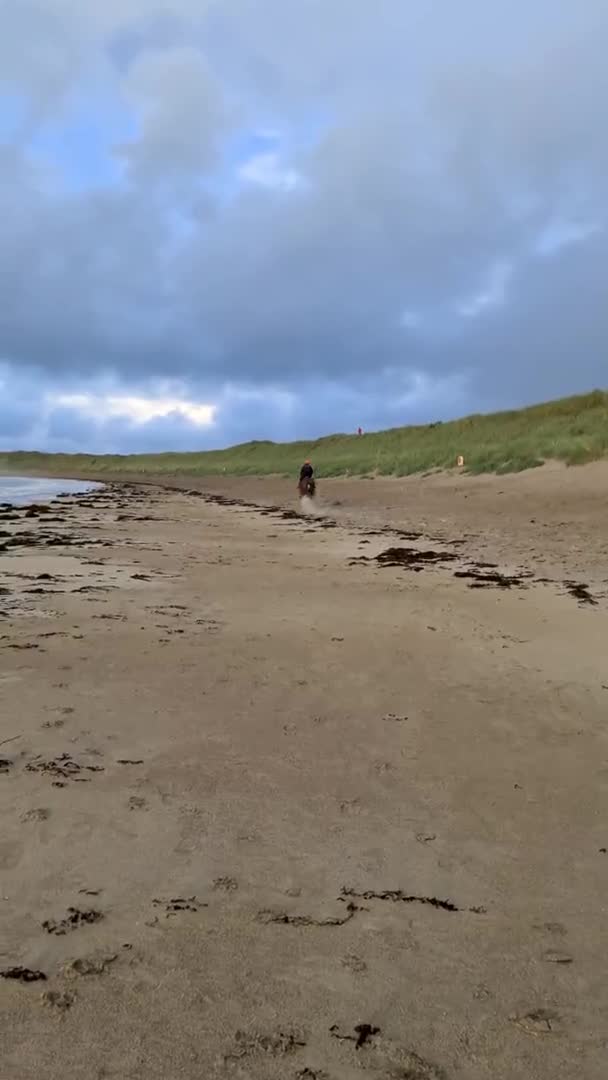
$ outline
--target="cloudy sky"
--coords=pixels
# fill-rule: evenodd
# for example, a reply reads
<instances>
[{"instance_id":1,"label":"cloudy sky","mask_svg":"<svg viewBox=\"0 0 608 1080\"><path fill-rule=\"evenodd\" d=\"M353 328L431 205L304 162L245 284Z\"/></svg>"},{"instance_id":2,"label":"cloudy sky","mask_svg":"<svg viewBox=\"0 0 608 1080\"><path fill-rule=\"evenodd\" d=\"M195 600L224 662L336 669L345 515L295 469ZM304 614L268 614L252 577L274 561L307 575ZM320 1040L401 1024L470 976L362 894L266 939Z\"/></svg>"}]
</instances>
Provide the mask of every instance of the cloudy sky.
<instances>
[{"instance_id":1,"label":"cloudy sky","mask_svg":"<svg viewBox=\"0 0 608 1080\"><path fill-rule=\"evenodd\" d=\"M287 438L421 421L516 405L608 384L608 122L608 0L233 0L0 0L0 448L114 451L205 448L253 438Z\"/></svg>"}]
</instances>

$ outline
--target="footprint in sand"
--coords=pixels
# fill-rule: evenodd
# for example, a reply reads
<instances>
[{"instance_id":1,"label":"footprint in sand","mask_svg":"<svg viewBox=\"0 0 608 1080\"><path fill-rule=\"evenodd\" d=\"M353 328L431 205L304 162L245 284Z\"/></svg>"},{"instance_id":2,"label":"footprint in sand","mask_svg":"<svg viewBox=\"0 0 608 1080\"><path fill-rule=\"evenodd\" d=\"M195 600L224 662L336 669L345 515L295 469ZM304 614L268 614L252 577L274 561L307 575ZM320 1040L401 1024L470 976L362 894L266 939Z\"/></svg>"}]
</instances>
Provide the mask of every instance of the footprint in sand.
<instances>
[{"instance_id":1,"label":"footprint in sand","mask_svg":"<svg viewBox=\"0 0 608 1080\"><path fill-rule=\"evenodd\" d=\"M373 764L373 770L379 775L384 775L393 771L394 767L391 762L377 760Z\"/></svg>"},{"instance_id":2,"label":"footprint in sand","mask_svg":"<svg viewBox=\"0 0 608 1080\"><path fill-rule=\"evenodd\" d=\"M68 978L78 976L82 977L97 976L103 975L113 963L117 960L118 956L115 952L114 953L98 954L77 958L67 964L63 970L63 974Z\"/></svg>"},{"instance_id":3,"label":"footprint in sand","mask_svg":"<svg viewBox=\"0 0 608 1080\"><path fill-rule=\"evenodd\" d=\"M511 1017L512 1022L516 1024L519 1028L528 1034L533 1036L544 1035L554 1033L559 1030L561 1017L553 1010L544 1008L536 1008L524 1014Z\"/></svg>"},{"instance_id":4,"label":"footprint in sand","mask_svg":"<svg viewBox=\"0 0 608 1080\"><path fill-rule=\"evenodd\" d=\"M239 1030L235 1033L233 1046L230 1052L224 1055L224 1063L227 1065L251 1056L260 1055L267 1058L272 1057L277 1058L294 1054L300 1049L306 1047L306 1040L301 1032L280 1030L275 1032L267 1033L248 1032Z\"/></svg>"},{"instance_id":5,"label":"footprint in sand","mask_svg":"<svg viewBox=\"0 0 608 1080\"><path fill-rule=\"evenodd\" d=\"M24 823L37 822L42 822L47 821L50 817L50 810L46 808L34 808L27 811L22 815L20 820Z\"/></svg>"},{"instance_id":6,"label":"footprint in sand","mask_svg":"<svg viewBox=\"0 0 608 1080\"><path fill-rule=\"evenodd\" d=\"M148 805L145 798L138 796L131 796L129 799L128 806L129 810L148 810Z\"/></svg>"},{"instance_id":7,"label":"footprint in sand","mask_svg":"<svg viewBox=\"0 0 608 1080\"><path fill-rule=\"evenodd\" d=\"M43 1005L55 1009L61 1013L64 1013L70 1009L76 1000L76 995L72 992L49 990L43 993L41 999Z\"/></svg>"},{"instance_id":8,"label":"footprint in sand","mask_svg":"<svg viewBox=\"0 0 608 1080\"><path fill-rule=\"evenodd\" d=\"M192 913L197 913L203 908L208 906L206 903L199 901L195 895L188 897L181 897L171 898L167 900L155 898L152 902L153 906L157 908L164 908L164 913L166 918L170 918L181 913L189 912Z\"/></svg>"},{"instance_id":9,"label":"footprint in sand","mask_svg":"<svg viewBox=\"0 0 608 1080\"><path fill-rule=\"evenodd\" d=\"M0 870L7 871L11 870L17 867L22 858L24 850L24 845L19 841L7 841L0 841Z\"/></svg>"},{"instance_id":10,"label":"footprint in sand","mask_svg":"<svg viewBox=\"0 0 608 1080\"><path fill-rule=\"evenodd\" d=\"M350 953L341 958L341 965L354 974L364 974L367 970L367 963L355 953Z\"/></svg>"},{"instance_id":11,"label":"footprint in sand","mask_svg":"<svg viewBox=\"0 0 608 1080\"><path fill-rule=\"evenodd\" d=\"M234 892L238 890L238 882L233 877L223 876L214 880L213 884L213 888L215 891Z\"/></svg>"}]
</instances>

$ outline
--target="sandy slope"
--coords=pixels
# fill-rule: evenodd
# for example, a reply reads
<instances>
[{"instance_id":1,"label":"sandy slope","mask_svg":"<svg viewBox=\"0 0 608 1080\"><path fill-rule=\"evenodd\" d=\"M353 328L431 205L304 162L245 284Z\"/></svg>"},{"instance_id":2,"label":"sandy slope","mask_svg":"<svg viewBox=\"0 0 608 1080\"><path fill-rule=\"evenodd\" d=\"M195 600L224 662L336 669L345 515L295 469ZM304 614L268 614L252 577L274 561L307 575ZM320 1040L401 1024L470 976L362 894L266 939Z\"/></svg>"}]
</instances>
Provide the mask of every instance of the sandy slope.
<instances>
[{"instance_id":1,"label":"sandy slope","mask_svg":"<svg viewBox=\"0 0 608 1080\"><path fill-rule=\"evenodd\" d=\"M608 1055L608 994L602 950L608 870L607 794L608 612L602 561L604 503L590 501L582 522L576 491L526 495L526 484L470 482L467 501L455 480L435 497L431 486L400 485L365 483L323 485L322 496L333 519L316 522L154 489L67 500L59 514L0 522L10 542L0 559L0 743L0 870L0 970L22 967L46 975L46 981L0 980L0 1074L3 1080L168 1080L242 1077L257 1080L414 1080L603 1079ZM495 573L473 565L505 552L497 570L532 574L507 590L457 573ZM442 553L440 563L381 566L374 557L392 546ZM280 484L253 485L224 483L231 494L279 504L290 492ZM596 605L577 602L562 582L587 582ZM387 525L424 531L417 541L378 531ZM525 523L529 497L534 497L538 528L530 534Z\"/></svg>"}]
</instances>

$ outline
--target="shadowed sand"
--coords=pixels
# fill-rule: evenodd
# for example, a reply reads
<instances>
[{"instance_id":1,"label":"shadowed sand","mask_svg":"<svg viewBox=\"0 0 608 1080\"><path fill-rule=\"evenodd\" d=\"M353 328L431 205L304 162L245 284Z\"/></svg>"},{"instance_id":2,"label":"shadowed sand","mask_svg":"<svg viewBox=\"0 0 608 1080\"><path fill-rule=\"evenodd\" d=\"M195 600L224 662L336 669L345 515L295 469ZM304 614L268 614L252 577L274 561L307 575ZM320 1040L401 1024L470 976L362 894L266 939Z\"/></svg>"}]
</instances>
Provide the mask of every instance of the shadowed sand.
<instances>
[{"instance_id":1,"label":"shadowed sand","mask_svg":"<svg viewBox=\"0 0 608 1080\"><path fill-rule=\"evenodd\" d=\"M606 749L608 604L605 567L606 501L581 494L590 474L582 469L578 482L518 478L446 479L429 484L355 481L320 485L320 517L302 513L291 483L222 481L186 492L119 486L33 513L0 511L0 1074L3 1080L204 1080L218 1076L263 1080L484 1080L604 1078L608 997L601 946L608 872Z\"/></svg>"}]
</instances>

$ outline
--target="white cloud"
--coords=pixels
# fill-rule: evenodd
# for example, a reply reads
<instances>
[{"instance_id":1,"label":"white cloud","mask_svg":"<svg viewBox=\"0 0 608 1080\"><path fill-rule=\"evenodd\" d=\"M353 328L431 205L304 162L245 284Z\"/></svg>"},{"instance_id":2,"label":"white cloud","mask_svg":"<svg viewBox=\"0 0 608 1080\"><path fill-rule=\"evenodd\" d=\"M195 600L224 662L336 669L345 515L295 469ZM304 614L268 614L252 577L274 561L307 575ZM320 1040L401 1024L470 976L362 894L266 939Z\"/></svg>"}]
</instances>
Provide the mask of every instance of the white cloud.
<instances>
[{"instance_id":1,"label":"white cloud","mask_svg":"<svg viewBox=\"0 0 608 1080\"><path fill-rule=\"evenodd\" d=\"M158 419L171 416L182 418L199 427L208 427L214 423L216 408L213 404L197 402L174 398L154 398L124 394L74 393L48 394L48 401L51 407L69 409L100 423L116 418L126 420L137 425L145 424Z\"/></svg>"},{"instance_id":2,"label":"white cloud","mask_svg":"<svg viewBox=\"0 0 608 1080\"><path fill-rule=\"evenodd\" d=\"M503 305L507 298L507 289L514 270L512 263L505 261L499 261L492 266L480 290L464 301L457 305L457 311L463 318L476 318L488 309L494 308Z\"/></svg>"},{"instance_id":3,"label":"white cloud","mask_svg":"<svg viewBox=\"0 0 608 1080\"><path fill-rule=\"evenodd\" d=\"M283 164L278 153L273 150L256 154L251 157L238 168L238 175L242 181L268 189L287 192L292 190L302 183L302 178L296 170Z\"/></svg>"},{"instance_id":4,"label":"white cloud","mask_svg":"<svg viewBox=\"0 0 608 1080\"><path fill-rule=\"evenodd\" d=\"M534 247L535 254L546 257L553 256L572 245L581 243L601 230L602 226L597 222L582 222L557 220L552 222L544 228L538 237Z\"/></svg>"}]
</instances>

